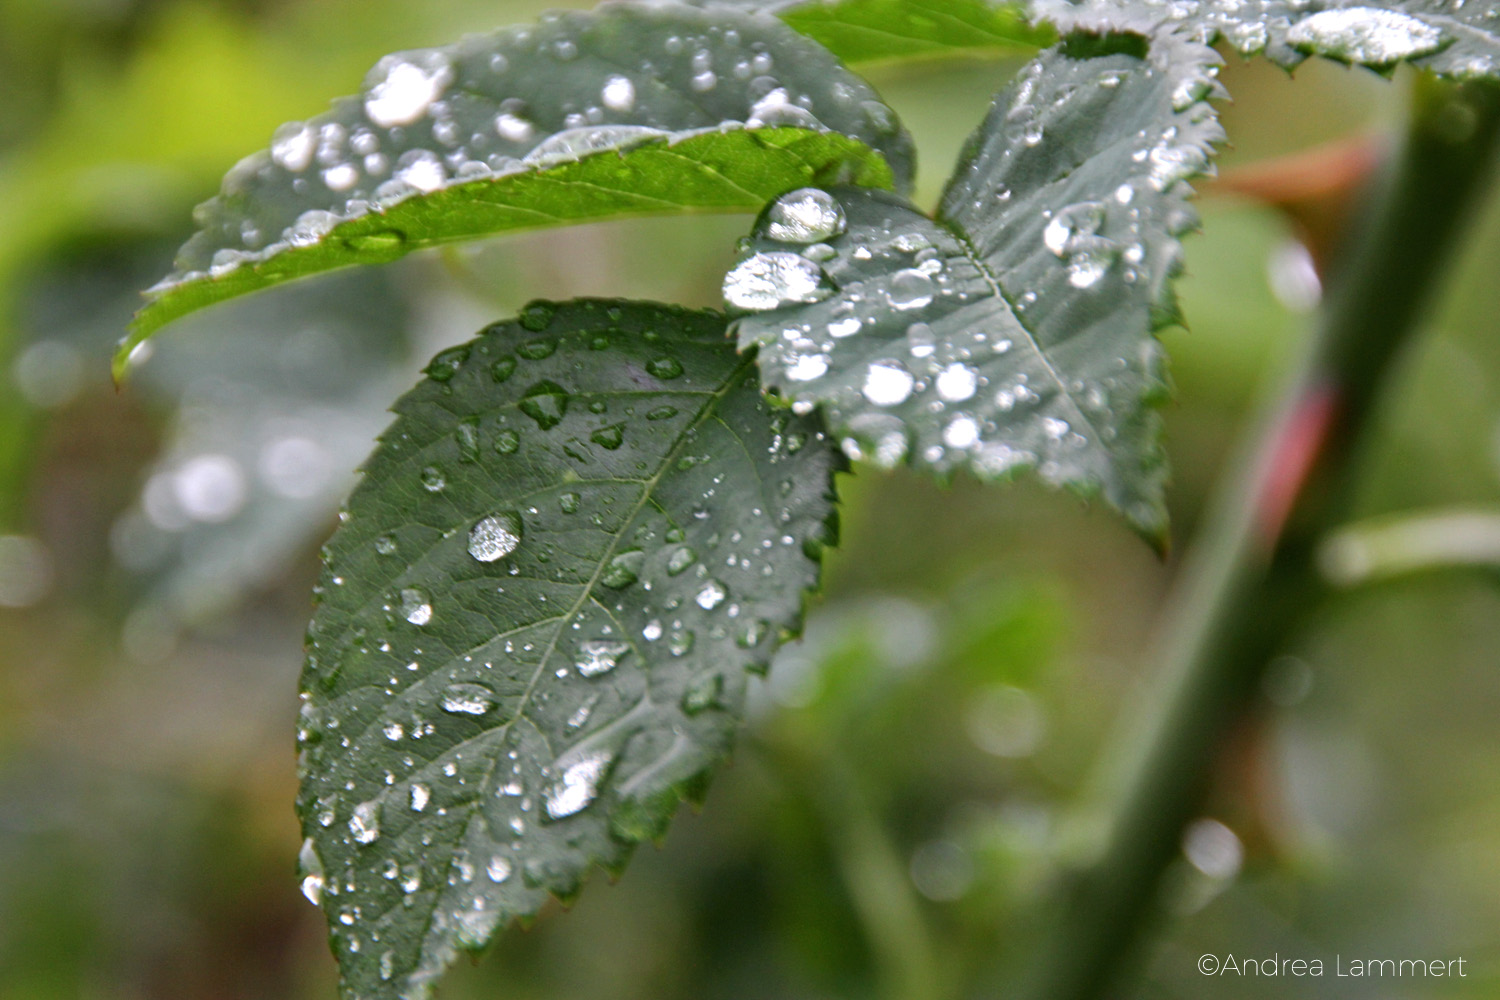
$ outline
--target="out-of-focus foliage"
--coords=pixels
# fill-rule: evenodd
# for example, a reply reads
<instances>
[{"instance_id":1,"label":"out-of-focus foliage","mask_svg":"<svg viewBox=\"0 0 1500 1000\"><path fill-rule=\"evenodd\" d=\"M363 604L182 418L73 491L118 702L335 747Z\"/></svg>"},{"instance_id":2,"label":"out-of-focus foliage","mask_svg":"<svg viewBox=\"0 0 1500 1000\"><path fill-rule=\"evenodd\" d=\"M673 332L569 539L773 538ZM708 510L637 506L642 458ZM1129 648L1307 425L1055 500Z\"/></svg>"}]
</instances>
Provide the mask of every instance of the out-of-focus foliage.
<instances>
[{"instance_id":1,"label":"out-of-focus foliage","mask_svg":"<svg viewBox=\"0 0 1500 1000\"><path fill-rule=\"evenodd\" d=\"M190 231L190 206L213 192L225 163L352 87L379 54L531 17L535 6L376 0L121 4L20 0L0 5L0 334L4 516L0 540L0 997L329 998L335 982L320 917L295 888L294 691L318 541L333 530L336 497L420 360L536 296L617 295L711 304L748 218L651 220L582 228L410 260L350 283L312 282L204 313L198 330L167 331L124 392L109 389L107 355L136 303L129 294ZM1116 519L1033 487L940 489L911 476L864 469L842 479L845 547L829 556L827 597L812 608L809 630L752 689L751 722L700 816L681 816L660 851L643 850L626 878L544 918L445 982L444 997L828 998L994 996L1027 960L1066 824L1103 733L1153 667L1141 659L1153 613L1177 566L1157 562ZM1242 733L1175 875L1170 923L1136 995L1157 998L1490 997L1500 976L1500 767L1493 732L1500 705L1500 594L1493 575L1474 570L1406 577L1337 598L1269 674L1263 719ZM1318 288L1279 215L1207 190L1179 292L1192 332L1166 332L1179 399L1165 414L1176 479L1167 497L1183 541L1256 384L1283 364ZM1362 514L1385 515L1439 505L1500 508L1499 206L1493 198L1423 340L1402 368L1364 477ZM1297 75L1231 58L1226 170L1393 119L1396 90L1373 75L1310 62ZM979 61L873 70L870 79L911 126L926 164L947 165L1015 64ZM1469 977L1446 981L1202 980L1192 963L1205 952L1467 957ZM916 199L930 209L943 169L929 169ZM342 318L353 315L384 332L352 338Z\"/></svg>"}]
</instances>

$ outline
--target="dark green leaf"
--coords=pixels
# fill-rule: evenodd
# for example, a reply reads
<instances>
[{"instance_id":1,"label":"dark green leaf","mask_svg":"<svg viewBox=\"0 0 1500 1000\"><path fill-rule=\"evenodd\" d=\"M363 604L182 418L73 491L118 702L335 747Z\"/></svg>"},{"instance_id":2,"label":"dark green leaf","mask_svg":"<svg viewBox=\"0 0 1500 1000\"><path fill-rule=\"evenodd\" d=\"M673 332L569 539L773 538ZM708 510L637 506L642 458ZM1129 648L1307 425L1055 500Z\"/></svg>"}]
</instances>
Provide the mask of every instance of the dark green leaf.
<instances>
[{"instance_id":1,"label":"dark green leaf","mask_svg":"<svg viewBox=\"0 0 1500 1000\"><path fill-rule=\"evenodd\" d=\"M339 101L329 113L278 129L270 150L244 160L226 177L222 192L195 213L200 231L182 248L174 272L153 289L115 363L120 369L131 348L168 321L208 304L328 268L392 260L418 248L506 231L629 215L691 210L752 211L796 184L844 182L906 188L912 173L911 140L876 94L823 49L769 16L679 6L606 5L597 11L554 15L534 27L513 28L446 47L394 54L374 67L360 96Z\"/></svg>"},{"instance_id":2,"label":"dark green leaf","mask_svg":"<svg viewBox=\"0 0 1500 1000\"><path fill-rule=\"evenodd\" d=\"M982 0L707 0L702 6L757 10L776 14L791 27L816 40L847 62L865 62L992 51L1029 51L1051 42L1052 32L1029 24L1022 4Z\"/></svg>"},{"instance_id":3,"label":"dark green leaf","mask_svg":"<svg viewBox=\"0 0 1500 1000\"><path fill-rule=\"evenodd\" d=\"M1185 36L1207 44L1220 37L1244 55L1260 53L1289 68L1313 54L1385 71L1404 61L1456 79L1493 79L1500 75L1500 6L1461 0L1375 0L1371 2L1298 2L1294 0L1096 0L1037 0L1033 6L1035 16L1064 30L1157 32L1164 25Z\"/></svg>"},{"instance_id":4,"label":"dark green leaf","mask_svg":"<svg viewBox=\"0 0 1500 1000\"><path fill-rule=\"evenodd\" d=\"M763 669L781 636L799 628L803 595L817 580L818 554L829 534L836 451L804 420L767 408L750 359L736 356L720 315L642 304L584 301L558 306L541 303L434 359L427 378L402 400L327 551L319 606L310 628L302 724L305 886L322 900L349 995L420 997L460 950L480 948L503 924L535 914L549 894L570 898L593 864L618 872L637 842L660 836L681 796L698 794L711 768L728 751L751 671Z\"/></svg>"},{"instance_id":5,"label":"dark green leaf","mask_svg":"<svg viewBox=\"0 0 1500 1000\"><path fill-rule=\"evenodd\" d=\"M1125 38L1047 50L1001 95L969 145L933 222L895 195L845 188L791 192L766 209L745 257L725 281L726 300L746 315L736 324L741 347L759 346L764 381L804 409L820 404L849 455L891 465L904 461L944 474L963 467L987 479L1032 466L1050 483L1101 494L1155 541L1164 538L1163 461L1152 402L1165 395L1159 347L1151 332L1175 315L1168 281L1181 269L1177 235L1195 224L1186 179L1207 169L1212 146L1222 135L1205 97L1215 92L1213 52L1174 41L1173 56L1109 51Z\"/></svg>"}]
</instances>

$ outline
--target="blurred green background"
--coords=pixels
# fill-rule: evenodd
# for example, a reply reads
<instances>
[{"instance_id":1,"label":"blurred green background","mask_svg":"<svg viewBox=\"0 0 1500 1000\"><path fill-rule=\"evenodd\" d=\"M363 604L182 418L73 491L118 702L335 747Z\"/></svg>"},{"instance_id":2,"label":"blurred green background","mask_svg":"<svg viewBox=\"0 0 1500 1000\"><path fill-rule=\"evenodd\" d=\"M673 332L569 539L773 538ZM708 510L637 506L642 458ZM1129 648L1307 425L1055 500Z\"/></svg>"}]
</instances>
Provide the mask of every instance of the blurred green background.
<instances>
[{"instance_id":1,"label":"blurred green background","mask_svg":"<svg viewBox=\"0 0 1500 1000\"><path fill-rule=\"evenodd\" d=\"M535 16L540 4L469 0L5 0L0 5L0 740L0 998L331 998L336 982L319 915L296 891L293 730L301 641L319 544L389 405L431 354L536 296L619 295L712 305L746 217L648 219L530 235L307 283L213 310L165 332L133 381L117 394L107 380L110 349L224 171L286 119L307 117L356 85L378 56ZM489 957L450 976L446 998L1001 998L1035 952L1037 919L1068 846L1061 833L1111 727L1153 676L1147 642L1177 560L1159 561L1110 514L1028 485L991 489L860 470L842 479L845 533L804 642L787 649L759 691L737 753L698 816L684 811L660 850L644 850L617 886L598 876L572 911L507 934ZM1347 587L1317 613L1266 677L1264 711L1239 733L1168 882L1169 924L1150 947L1131 998L1496 997L1500 983L1500 573L1471 567ZM1180 289L1191 330L1166 333L1179 397L1166 411L1179 553L1249 406L1304 331L1318 291L1295 233L1281 214L1208 185ZM1454 508L1500 514L1500 197L1490 197L1415 350L1402 363L1364 467L1363 514L1401 516ZM1286 74L1230 59L1227 170L1400 122L1403 84L1321 63ZM868 74L918 137L929 206L963 138L1017 63L999 59L877 67ZM1434 980L1204 979L1194 965L1200 952L1252 957L1466 958L1467 978Z\"/></svg>"}]
</instances>

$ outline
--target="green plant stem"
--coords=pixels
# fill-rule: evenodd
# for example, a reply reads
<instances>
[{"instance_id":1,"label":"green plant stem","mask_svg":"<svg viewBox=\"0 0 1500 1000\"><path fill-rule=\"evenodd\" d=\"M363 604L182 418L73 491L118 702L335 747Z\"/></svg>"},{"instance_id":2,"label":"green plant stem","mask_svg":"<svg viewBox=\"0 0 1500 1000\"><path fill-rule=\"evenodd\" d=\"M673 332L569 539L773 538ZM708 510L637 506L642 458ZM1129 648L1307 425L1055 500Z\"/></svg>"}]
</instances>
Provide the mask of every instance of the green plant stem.
<instances>
[{"instance_id":1,"label":"green plant stem","mask_svg":"<svg viewBox=\"0 0 1500 1000\"><path fill-rule=\"evenodd\" d=\"M1409 341L1486 179L1500 124L1500 89L1482 85L1448 85L1424 76L1416 82L1405 140L1362 226L1346 249L1319 322L1284 386L1270 398L1247 445L1232 464L1178 580L1156 658L1160 677L1140 717L1105 748L1101 836L1075 881L1071 881L1041 965L1038 995L1046 1000L1082 1000L1106 995L1143 931L1159 917L1157 898L1162 873L1178 854L1182 829L1199 805L1225 731L1250 706L1263 665L1279 651L1323 587L1314 563L1316 539L1347 515L1356 462L1391 367Z\"/></svg>"}]
</instances>

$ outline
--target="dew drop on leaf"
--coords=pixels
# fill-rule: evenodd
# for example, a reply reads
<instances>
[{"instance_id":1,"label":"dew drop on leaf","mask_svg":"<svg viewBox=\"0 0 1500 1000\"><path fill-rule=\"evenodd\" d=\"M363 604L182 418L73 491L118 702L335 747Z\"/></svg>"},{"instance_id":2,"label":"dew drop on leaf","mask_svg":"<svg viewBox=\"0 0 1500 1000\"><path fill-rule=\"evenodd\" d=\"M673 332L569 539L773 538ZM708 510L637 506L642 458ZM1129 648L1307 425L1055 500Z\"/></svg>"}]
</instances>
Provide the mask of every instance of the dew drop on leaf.
<instances>
[{"instance_id":1,"label":"dew drop on leaf","mask_svg":"<svg viewBox=\"0 0 1500 1000\"><path fill-rule=\"evenodd\" d=\"M561 766L562 772L561 779L548 787L544 794L547 815L552 819L559 819L578 813L589 805L597 796L599 783L614 758L607 750L589 751Z\"/></svg>"},{"instance_id":2,"label":"dew drop on leaf","mask_svg":"<svg viewBox=\"0 0 1500 1000\"><path fill-rule=\"evenodd\" d=\"M600 676L613 670L630 649L627 643L614 640L594 639L580 643L575 668L579 675L590 678Z\"/></svg>"},{"instance_id":3,"label":"dew drop on leaf","mask_svg":"<svg viewBox=\"0 0 1500 1000\"><path fill-rule=\"evenodd\" d=\"M560 423L566 413L569 399L567 391L558 383L551 381L542 381L532 386L527 390L519 404L520 410L533 420L543 430L548 430Z\"/></svg>"},{"instance_id":4,"label":"dew drop on leaf","mask_svg":"<svg viewBox=\"0 0 1500 1000\"><path fill-rule=\"evenodd\" d=\"M356 806L347 825L354 838L358 843L366 845L373 843L380 836L379 819L379 802L367 801Z\"/></svg>"},{"instance_id":5,"label":"dew drop on leaf","mask_svg":"<svg viewBox=\"0 0 1500 1000\"><path fill-rule=\"evenodd\" d=\"M665 380L675 379L683 374L684 368L680 361L670 356L665 356L647 362L646 368L649 373L658 378Z\"/></svg>"},{"instance_id":6,"label":"dew drop on leaf","mask_svg":"<svg viewBox=\"0 0 1500 1000\"><path fill-rule=\"evenodd\" d=\"M784 243L813 244L825 241L844 232L848 225L843 208L833 196L817 188L803 188L781 196L766 210L765 231L770 238Z\"/></svg>"},{"instance_id":7,"label":"dew drop on leaf","mask_svg":"<svg viewBox=\"0 0 1500 1000\"><path fill-rule=\"evenodd\" d=\"M696 603L705 610L712 610L720 605L727 596L727 589L723 583L714 579L709 579L700 590L695 599Z\"/></svg>"},{"instance_id":8,"label":"dew drop on leaf","mask_svg":"<svg viewBox=\"0 0 1500 1000\"><path fill-rule=\"evenodd\" d=\"M599 579L605 586L615 589L622 589L636 582L641 568L645 560L645 553L637 548L618 554L609 561Z\"/></svg>"},{"instance_id":9,"label":"dew drop on leaf","mask_svg":"<svg viewBox=\"0 0 1500 1000\"><path fill-rule=\"evenodd\" d=\"M400 591L401 611L404 618L411 624L420 626L428 624L433 616L433 609L430 598L426 591L416 587L404 588Z\"/></svg>"},{"instance_id":10,"label":"dew drop on leaf","mask_svg":"<svg viewBox=\"0 0 1500 1000\"><path fill-rule=\"evenodd\" d=\"M444 689L440 704L443 710L452 714L483 715L492 710L496 704L493 694L490 690L482 685L471 683L454 683Z\"/></svg>"},{"instance_id":11,"label":"dew drop on leaf","mask_svg":"<svg viewBox=\"0 0 1500 1000\"><path fill-rule=\"evenodd\" d=\"M494 562L510 554L519 546L523 533L523 526L520 516L513 512L501 512L482 519L471 530L468 542L468 550L471 556L481 562Z\"/></svg>"}]
</instances>

